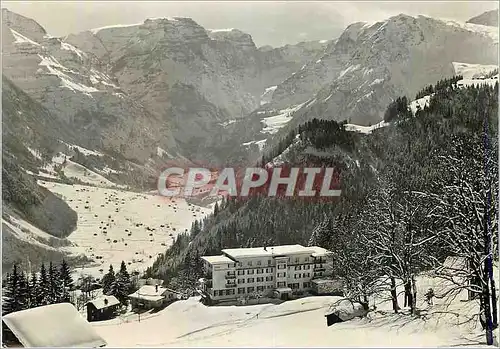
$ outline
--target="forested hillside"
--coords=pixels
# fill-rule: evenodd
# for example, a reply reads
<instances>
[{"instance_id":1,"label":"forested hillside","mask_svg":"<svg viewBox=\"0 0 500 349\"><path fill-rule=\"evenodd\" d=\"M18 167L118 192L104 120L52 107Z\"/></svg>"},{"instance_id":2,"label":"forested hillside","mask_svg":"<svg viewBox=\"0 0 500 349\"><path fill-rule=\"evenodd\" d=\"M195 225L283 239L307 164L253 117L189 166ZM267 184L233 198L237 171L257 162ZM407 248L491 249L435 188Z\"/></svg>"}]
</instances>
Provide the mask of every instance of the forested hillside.
<instances>
[{"instance_id":1,"label":"forested hillside","mask_svg":"<svg viewBox=\"0 0 500 349\"><path fill-rule=\"evenodd\" d=\"M224 200L211 216L194 224L190 235L180 236L171 248L157 260L147 273L177 283L191 286L199 275L199 255L220 253L221 248L244 247L291 243L314 244L334 250L342 270L337 270L337 275L348 277L355 283L356 277L342 273L375 269L364 264L368 253L378 253L381 259L369 259L378 265L391 266L391 261L383 260L384 243L403 241L399 252L411 254L414 262L408 270L397 270L397 276L406 280L417 271L439 262L446 255L459 253L449 244L435 242L438 236L445 236L446 226L461 224L444 220L446 209L452 209L443 202L438 206L439 198L455 195L450 187L463 180L480 197L486 180L495 190L490 208L494 210L498 179L495 165L485 178L482 162L486 153L489 159L497 159L497 109L498 87L471 87L459 90L454 84L455 78L437 83L428 106L413 116L407 109L395 108L390 117L392 124L366 135L346 131L343 125L335 122L314 120L303 125L280 143L271 153L264 156L263 162L276 161L296 165L312 163L337 166L341 171L342 196L335 201L311 203L295 199L287 200L263 197ZM412 238L422 241L414 255L404 249L409 230ZM378 236L385 231L392 235L395 226L402 227L399 241L396 235ZM430 208L442 207L440 215ZM381 242L379 249L369 241ZM489 140L484 151L484 139Z\"/></svg>"}]
</instances>

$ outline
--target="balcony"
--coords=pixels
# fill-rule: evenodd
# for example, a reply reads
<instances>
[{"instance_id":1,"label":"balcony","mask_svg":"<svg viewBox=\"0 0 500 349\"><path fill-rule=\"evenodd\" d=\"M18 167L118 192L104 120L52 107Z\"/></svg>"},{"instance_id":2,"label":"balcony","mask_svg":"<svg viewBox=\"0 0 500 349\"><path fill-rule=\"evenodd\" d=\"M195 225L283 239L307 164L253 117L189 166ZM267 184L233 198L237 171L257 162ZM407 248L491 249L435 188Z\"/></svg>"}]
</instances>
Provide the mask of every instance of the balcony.
<instances>
[{"instance_id":1,"label":"balcony","mask_svg":"<svg viewBox=\"0 0 500 349\"><path fill-rule=\"evenodd\" d=\"M234 279L236 278L236 274L234 273L228 273L225 275L225 279Z\"/></svg>"},{"instance_id":2,"label":"balcony","mask_svg":"<svg viewBox=\"0 0 500 349\"><path fill-rule=\"evenodd\" d=\"M321 265L316 266L315 264L314 268L314 272L321 272L326 270L324 266L319 266Z\"/></svg>"},{"instance_id":3,"label":"balcony","mask_svg":"<svg viewBox=\"0 0 500 349\"><path fill-rule=\"evenodd\" d=\"M235 283L226 283L225 287L228 288L234 288L238 285Z\"/></svg>"}]
</instances>

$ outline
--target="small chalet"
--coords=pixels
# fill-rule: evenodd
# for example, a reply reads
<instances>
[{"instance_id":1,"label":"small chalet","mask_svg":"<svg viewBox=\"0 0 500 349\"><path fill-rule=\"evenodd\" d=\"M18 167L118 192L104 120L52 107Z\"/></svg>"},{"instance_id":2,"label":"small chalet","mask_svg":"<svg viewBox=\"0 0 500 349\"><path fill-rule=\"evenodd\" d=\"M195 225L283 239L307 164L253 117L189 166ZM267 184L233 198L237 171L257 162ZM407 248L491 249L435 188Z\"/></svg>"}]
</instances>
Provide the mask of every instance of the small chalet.
<instances>
[{"instance_id":1,"label":"small chalet","mask_svg":"<svg viewBox=\"0 0 500 349\"><path fill-rule=\"evenodd\" d=\"M120 304L119 300L114 296L105 296L105 295L86 303L87 313L87 319L89 322L94 321L99 321L111 319L115 316L117 311Z\"/></svg>"},{"instance_id":2,"label":"small chalet","mask_svg":"<svg viewBox=\"0 0 500 349\"><path fill-rule=\"evenodd\" d=\"M10 334L10 338L6 338L4 331L2 341L5 347L63 347L67 348L76 347L81 347L94 348L106 346L106 342L85 319L72 304L68 303L55 304L37 307L8 314L2 317L3 322L9 330Z\"/></svg>"},{"instance_id":3,"label":"small chalet","mask_svg":"<svg viewBox=\"0 0 500 349\"><path fill-rule=\"evenodd\" d=\"M167 305L171 302L181 298L181 293L158 285L144 285L138 290L132 294L128 296L133 309L157 309Z\"/></svg>"}]
</instances>

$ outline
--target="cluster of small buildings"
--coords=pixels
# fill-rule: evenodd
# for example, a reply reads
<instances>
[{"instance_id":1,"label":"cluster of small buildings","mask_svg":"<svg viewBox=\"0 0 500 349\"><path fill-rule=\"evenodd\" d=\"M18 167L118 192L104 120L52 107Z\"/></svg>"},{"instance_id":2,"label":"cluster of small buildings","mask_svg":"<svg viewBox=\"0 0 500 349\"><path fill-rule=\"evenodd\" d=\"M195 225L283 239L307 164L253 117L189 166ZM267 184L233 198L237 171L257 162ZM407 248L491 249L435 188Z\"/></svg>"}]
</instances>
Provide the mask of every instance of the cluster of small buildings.
<instances>
[{"instance_id":1,"label":"cluster of small buildings","mask_svg":"<svg viewBox=\"0 0 500 349\"><path fill-rule=\"evenodd\" d=\"M140 283L141 287L136 291L128 296L129 301L132 309L140 311L154 309L160 309L176 300L184 298L184 297L180 292L161 286L162 280L149 279L147 280L141 280ZM104 295L90 301L86 304L88 321L100 321L109 319L115 316L120 304L119 300L116 297Z\"/></svg>"},{"instance_id":2,"label":"cluster of small buildings","mask_svg":"<svg viewBox=\"0 0 500 349\"><path fill-rule=\"evenodd\" d=\"M300 245L284 245L282 246L226 249L222 250L222 255L216 256L203 256L205 277L199 280L198 291L207 304L256 297L276 297L286 301L293 295L308 292L314 294L342 294L342 285L328 277L332 275L332 267L331 252L323 248L315 246L307 247Z\"/></svg>"}]
</instances>

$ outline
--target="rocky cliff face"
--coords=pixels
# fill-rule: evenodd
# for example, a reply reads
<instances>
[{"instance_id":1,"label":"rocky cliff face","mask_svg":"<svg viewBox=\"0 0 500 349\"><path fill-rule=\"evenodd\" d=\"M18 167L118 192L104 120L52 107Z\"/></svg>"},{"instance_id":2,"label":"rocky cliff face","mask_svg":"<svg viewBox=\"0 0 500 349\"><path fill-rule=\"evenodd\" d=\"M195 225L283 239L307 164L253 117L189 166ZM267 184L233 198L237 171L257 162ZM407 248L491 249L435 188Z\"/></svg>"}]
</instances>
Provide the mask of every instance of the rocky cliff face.
<instances>
[{"instance_id":1,"label":"rocky cliff face","mask_svg":"<svg viewBox=\"0 0 500 349\"><path fill-rule=\"evenodd\" d=\"M498 9L496 10L488 11L483 13L468 20L467 23L477 24L481 25L498 27L499 15L499 11Z\"/></svg>"},{"instance_id":2,"label":"rocky cliff face","mask_svg":"<svg viewBox=\"0 0 500 349\"><path fill-rule=\"evenodd\" d=\"M18 86L60 118L74 127L81 135L81 143L88 148L121 153L128 158L144 162L159 146L173 156L184 155L190 158L204 158L208 152L213 157L219 147L219 142L211 141L211 135L223 132L222 123L242 118L259 106L265 89L282 81L310 58L323 50L324 44L303 44L265 51L257 49L250 35L237 30L207 30L189 18L166 18L148 19L140 24L100 28L68 36L64 39L51 37L34 21L3 9L4 27L4 74Z\"/></svg>"},{"instance_id":3,"label":"rocky cliff face","mask_svg":"<svg viewBox=\"0 0 500 349\"><path fill-rule=\"evenodd\" d=\"M70 35L63 39L49 36L44 29L31 19L3 10L3 25L4 75L52 113L74 129L80 144L91 149L113 152L144 163L156 155L159 146L163 151L160 158L185 156L190 159L223 162L232 154L244 158L247 149L241 142L264 141L271 135L280 138L278 132L313 117L341 120L350 119L352 123L373 124L379 121L387 104L398 95L412 96L425 85L454 74L452 62L497 64L498 35L495 28L470 23L464 24L443 21L421 16L415 17L400 15L374 24L354 23L336 40L299 43L278 48L266 47L257 48L250 35L236 29L207 30L189 18L158 18L131 25L117 25Z\"/></svg>"},{"instance_id":4,"label":"rocky cliff face","mask_svg":"<svg viewBox=\"0 0 500 349\"><path fill-rule=\"evenodd\" d=\"M3 74L61 120L72 127L79 136L79 143L93 149L100 149L121 153L128 158L143 160L147 158L154 143L160 141L156 130L160 129L168 135L168 130L156 120L154 115L126 94L116 83L116 79L109 74L105 64L94 55L87 53L60 39L47 35L43 29L31 20L3 9Z\"/></svg>"},{"instance_id":5,"label":"rocky cliff face","mask_svg":"<svg viewBox=\"0 0 500 349\"><path fill-rule=\"evenodd\" d=\"M252 141L264 141L270 137L265 133L271 133L273 138L279 138L292 127L312 118L347 120L355 124L370 125L380 122L387 104L398 96L406 95L411 99L423 87L441 79L455 75L453 62L460 62L498 65L498 37L497 28L467 23L444 21L422 16L414 17L399 14L385 21L372 24L360 23L351 24L336 41L330 43L321 57L311 61L276 87L268 103L246 120L251 126L241 125L238 132L246 132L241 138L247 144ZM268 132L270 127L274 128L274 132Z\"/></svg>"}]
</instances>

